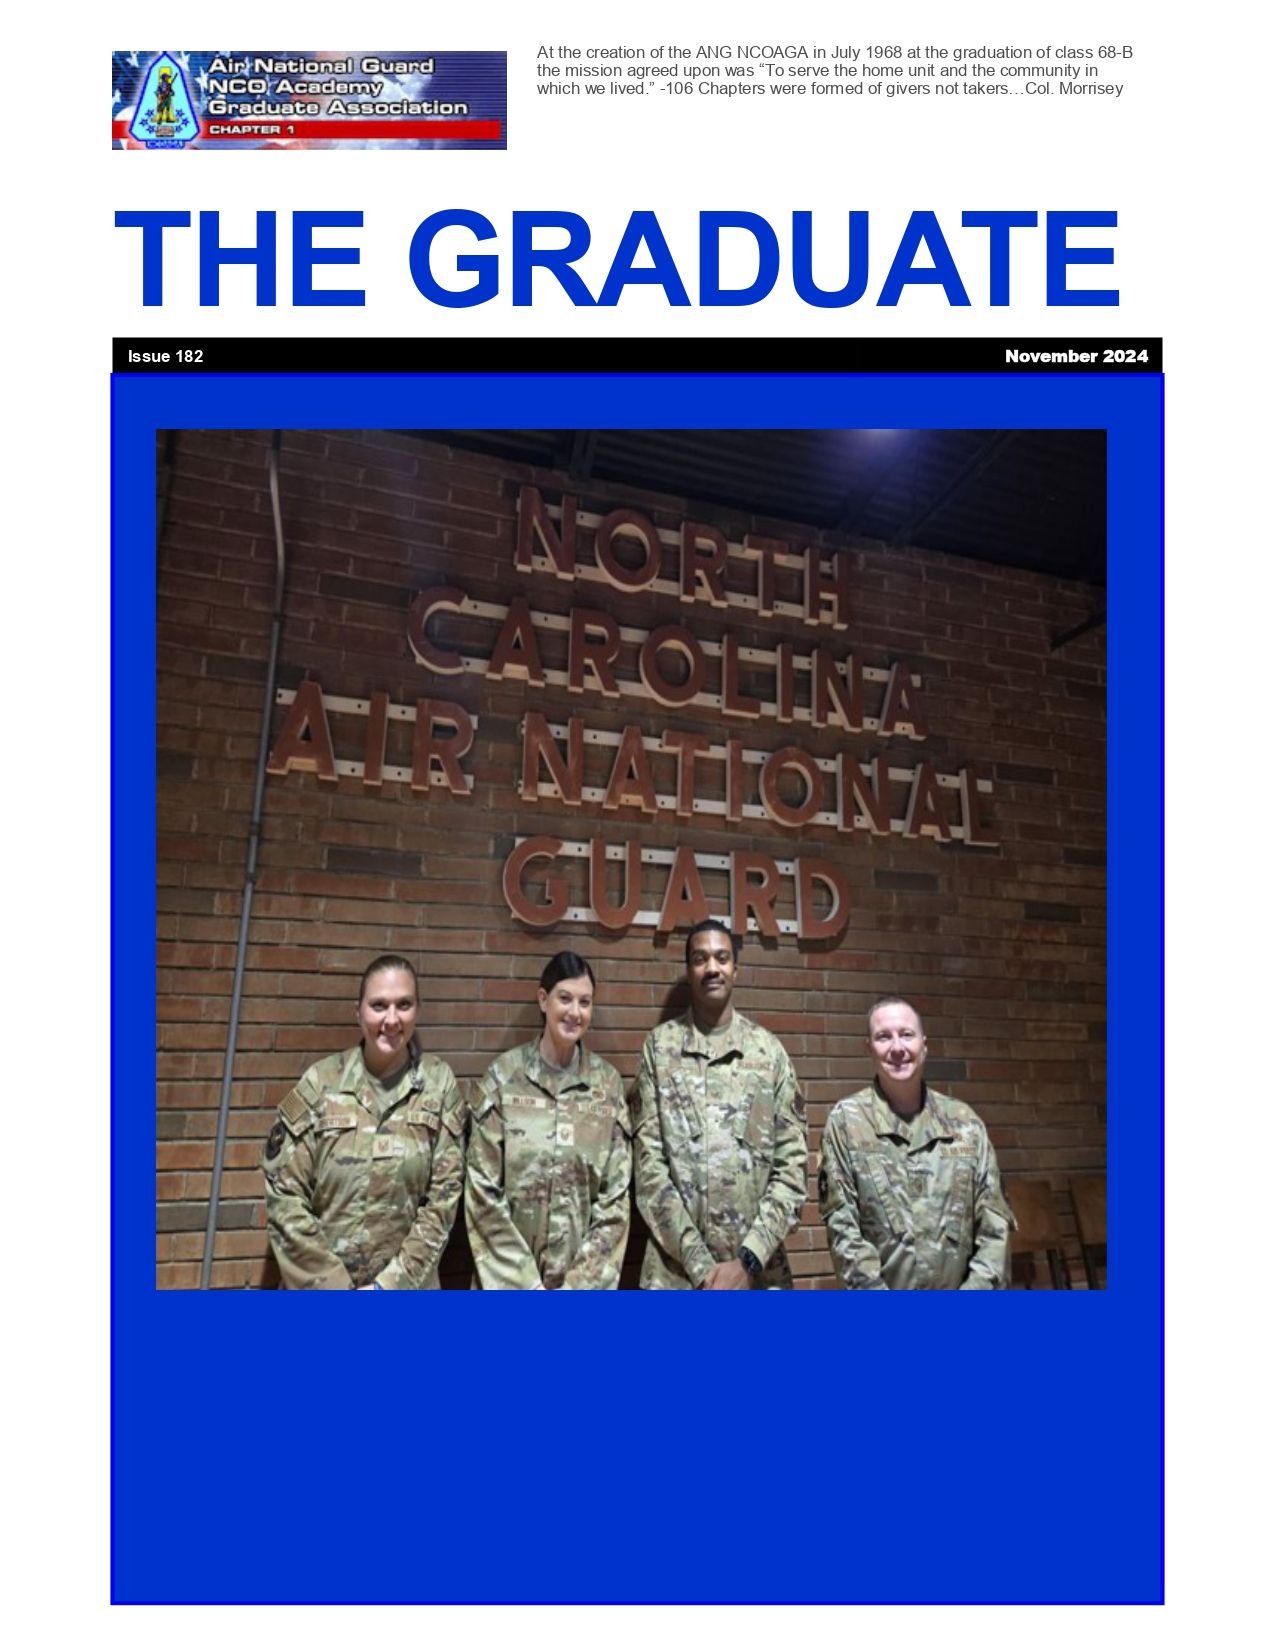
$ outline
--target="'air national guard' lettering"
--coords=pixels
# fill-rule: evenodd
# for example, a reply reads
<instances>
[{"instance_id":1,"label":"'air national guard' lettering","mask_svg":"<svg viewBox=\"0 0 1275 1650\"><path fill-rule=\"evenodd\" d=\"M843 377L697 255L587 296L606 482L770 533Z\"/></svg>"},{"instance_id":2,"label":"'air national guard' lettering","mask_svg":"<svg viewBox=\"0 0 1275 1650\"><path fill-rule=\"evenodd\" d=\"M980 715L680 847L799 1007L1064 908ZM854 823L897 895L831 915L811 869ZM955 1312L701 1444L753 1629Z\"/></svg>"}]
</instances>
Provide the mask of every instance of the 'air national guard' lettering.
<instances>
[{"instance_id":1,"label":"'air national guard' lettering","mask_svg":"<svg viewBox=\"0 0 1275 1650\"><path fill-rule=\"evenodd\" d=\"M582 1045L572 1069L558 1070L543 1059L538 1038L501 1056L487 1070L472 1101L472 1131L466 1171L466 1223L479 1285L485 1289L612 1289L617 1286L628 1234L632 1127L619 1073Z\"/></svg>"},{"instance_id":2,"label":"'air national guard' lettering","mask_svg":"<svg viewBox=\"0 0 1275 1650\"><path fill-rule=\"evenodd\" d=\"M706 1035L688 1014L649 1033L642 1051L638 1083L636 1203L651 1233L641 1272L640 1287L658 1289L699 1288L716 1263L734 1260L743 1244L763 1263L753 1288L791 1287L792 1277L782 1241L797 1223L806 1192L807 1151L803 1101L792 1064L777 1038L735 1010L726 1028Z\"/></svg>"},{"instance_id":3,"label":"'air national guard' lettering","mask_svg":"<svg viewBox=\"0 0 1275 1650\"><path fill-rule=\"evenodd\" d=\"M824 1129L818 1185L836 1275L846 1289L998 1289L1008 1287L1013 1216L1001 1189L995 1153L982 1122L968 1105L927 1087L921 1111L907 1119L896 1114L874 1085L836 1103Z\"/></svg>"},{"instance_id":4,"label":"'air national guard' lettering","mask_svg":"<svg viewBox=\"0 0 1275 1650\"><path fill-rule=\"evenodd\" d=\"M438 1288L437 1266L453 1223L462 1190L464 1109L451 1068L431 1055L415 1054L393 1085L381 1091L366 1071L360 1046L311 1066L283 1103L262 1155L269 1235L285 1288L350 1289L372 1284L395 1289Z\"/></svg>"}]
</instances>

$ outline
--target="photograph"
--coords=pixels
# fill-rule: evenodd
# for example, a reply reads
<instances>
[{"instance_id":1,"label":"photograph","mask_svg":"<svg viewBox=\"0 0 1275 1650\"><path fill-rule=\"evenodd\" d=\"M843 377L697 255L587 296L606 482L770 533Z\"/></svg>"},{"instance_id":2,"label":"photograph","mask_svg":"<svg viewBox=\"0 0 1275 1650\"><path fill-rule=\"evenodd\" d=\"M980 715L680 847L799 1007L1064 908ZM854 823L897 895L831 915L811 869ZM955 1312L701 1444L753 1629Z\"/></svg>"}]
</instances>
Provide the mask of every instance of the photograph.
<instances>
[{"instance_id":1,"label":"photograph","mask_svg":"<svg viewBox=\"0 0 1275 1650\"><path fill-rule=\"evenodd\" d=\"M1103 1288L1106 1239L1106 431L1091 429L164 430L157 437L157 1285L161 1288L689 1288L749 1248L748 1288ZM692 957L713 935L707 984Z\"/></svg>"}]
</instances>

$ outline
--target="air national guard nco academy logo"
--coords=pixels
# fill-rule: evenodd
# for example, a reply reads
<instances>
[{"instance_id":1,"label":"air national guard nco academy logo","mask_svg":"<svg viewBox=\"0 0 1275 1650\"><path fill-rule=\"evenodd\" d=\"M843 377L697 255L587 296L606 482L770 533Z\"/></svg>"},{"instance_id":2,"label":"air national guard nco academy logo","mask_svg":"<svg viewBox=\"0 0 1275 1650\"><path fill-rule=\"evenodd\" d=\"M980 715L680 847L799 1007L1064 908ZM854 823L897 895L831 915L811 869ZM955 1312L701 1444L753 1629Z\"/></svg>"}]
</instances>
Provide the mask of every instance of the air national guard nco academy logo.
<instances>
[{"instance_id":1,"label":"air national guard nco academy logo","mask_svg":"<svg viewBox=\"0 0 1275 1650\"><path fill-rule=\"evenodd\" d=\"M129 131L131 137L151 149L180 148L199 135L199 127L181 69L171 55L163 54L157 58L148 70Z\"/></svg>"}]
</instances>

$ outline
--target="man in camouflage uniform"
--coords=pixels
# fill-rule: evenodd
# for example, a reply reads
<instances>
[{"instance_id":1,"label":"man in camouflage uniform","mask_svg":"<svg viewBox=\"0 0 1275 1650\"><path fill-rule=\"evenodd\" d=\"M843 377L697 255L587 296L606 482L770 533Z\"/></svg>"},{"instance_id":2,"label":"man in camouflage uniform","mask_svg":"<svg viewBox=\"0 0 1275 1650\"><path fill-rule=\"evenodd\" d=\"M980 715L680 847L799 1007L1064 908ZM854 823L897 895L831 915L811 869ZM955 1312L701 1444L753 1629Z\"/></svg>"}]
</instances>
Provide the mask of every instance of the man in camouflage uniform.
<instances>
[{"instance_id":1,"label":"man in camouflage uniform","mask_svg":"<svg viewBox=\"0 0 1275 1650\"><path fill-rule=\"evenodd\" d=\"M462 1188L464 1108L450 1067L413 1047L411 1057L386 1087L378 1084L365 1067L362 1046L317 1062L283 1101L262 1155L270 1238L285 1287L331 1289L372 1288L415 1289L438 1287L437 1266L454 1220Z\"/></svg>"},{"instance_id":2,"label":"man in camouflage uniform","mask_svg":"<svg viewBox=\"0 0 1275 1650\"><path fill-rule=\"evenodd\" d=\"M641 1271L640 1287L655 1289L791 1288L792 1276L782 1241L797 1223L806 1192L807 1159L803 1101L791 1062L777 1038L730 1007L740 943L723 924L711 919L692 930L685 949L692 1006L684 1017L656 1027L644 1042L638 1080L636 1199L651 1235Z\"/></svg>"},{"instance_id":3,"label":"man in camouflage uniform","mask_svg":"<svg viewBox=\"0 0 1275 1650\"><path fill-rule=\"evenodd\" d=\"M484 1289L612 1289L617 1286L628 1234L632 1127L619 1073L581 1044L573 1066L563 1071L544 1059L538 1038L499 1057L483 1077L470 1108L473 1120L466 1175L466 1224L479 1282Z\"/></svg>"},{"instance_id":4,"label":"man in camouflage uniform","mask_svg":"<svg viewBox=\"0 0 1275 1650\"><path fill-rule=\"evenodd\" d=\"M968 1105L929 1088L922 1077L928 1048L920 1018L913 1006L900 998L885 998L875 1004L868 1017L868 1046L878 1069L874 1084L839 1102L832 1110L823 1134L818 1186L836 1275L846 1289L997 1289L1008 1287L1013 1216L1001 1190L995 1154L983 1123Z\"/></svg>"}]
</instances>

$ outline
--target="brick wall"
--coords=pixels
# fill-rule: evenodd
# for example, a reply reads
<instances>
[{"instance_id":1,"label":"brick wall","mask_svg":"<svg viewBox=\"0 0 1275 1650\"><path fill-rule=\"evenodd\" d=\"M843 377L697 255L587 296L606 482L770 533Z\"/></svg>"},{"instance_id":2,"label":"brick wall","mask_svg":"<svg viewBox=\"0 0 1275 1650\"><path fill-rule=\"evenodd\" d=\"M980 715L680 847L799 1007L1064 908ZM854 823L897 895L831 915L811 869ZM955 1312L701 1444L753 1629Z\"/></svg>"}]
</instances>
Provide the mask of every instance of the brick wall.
<instances>
[{"instance_id":1,"label":"brick wall","mask_svg":"<svg viewBox=\"0 0 1275 1650\"><path fill-rule=\"evenodd\" d=\"M631 1079L643 1035L664 1011L681 972L681 939L565 924L547 934L518 928L500 892L501 868L516 836L543 833L671 846L688 839L668 818L519 801L520 719L527 708L602 729L704 726L695 715L473 675L437 677L416 662L406 640L412 594L444 582L500 606L521 590L542 613L589 605L641 629L684 621L703 639L719 638L727 621L712 609L514 572L517 490L528 482L602 512L628 503L670 528L692 513L739 539L748 531L841 549L853 558L855 606L849 629L832 639L796 625L728 617L746 647L827 640L877 666L904 660L923 680L930 735L923 743L760 722L724 730L763 750L797 741L821 757L843 748L950 771L975 762L994 785L986 806L997 848L756 823L694 826L696 849L832 857L847 873L853 899L849 925L835 944L749 941L735 1002L782 1037L806 1089L813 1157L830 1105L868 1079L862 1016L876 995L902 990L925 1012L933 1081L973 1104L989 1126L1006 1176L1050 1177L1069 1234L1066 1177L1105 1166L1105 661L1101 631L1051 654L1049 639L1087 617L1087 592L1066 582L913 549L891 550L607 484L580 490L562 476L449 450L403 434L287 432L282 449L282 502L290 565L279 687L316 677L327 696L454 699L477 716L472 798L299 772L268 779L213 1279L218 1287L273 1286L257 1160L277 1102L309 1063L353 1041L355 981L368 957L384 949L406 952L422 971L421 1041L467 1079L538 1026L533 987L546 957L567 944L589 956L600 978L592 1045ZM158 563L158 824L157 1281L162 1288L196 1285L203 1242L269 633L275 557L264 432L180 432L161 444L162 527ZM799 1286L832 1287L825 1234L812 1201L788 1244ZM336 758L361 759L363 722L332 715ZM456 623L447 638L489 655L497 625ZM386 761L411 766L411 724L391 722ZM457 1223L444 1281L468 1283L462 1220ZM585 783L606 784L607 758L590 749ZM726 908L724 875L705 883L715 912ZM564 642L544 637L545 665L561 668ZM652 870L645 905L658 905L664 877ZM667 759L656 788L672 789Z\"/></svg>"}]
</instances>

